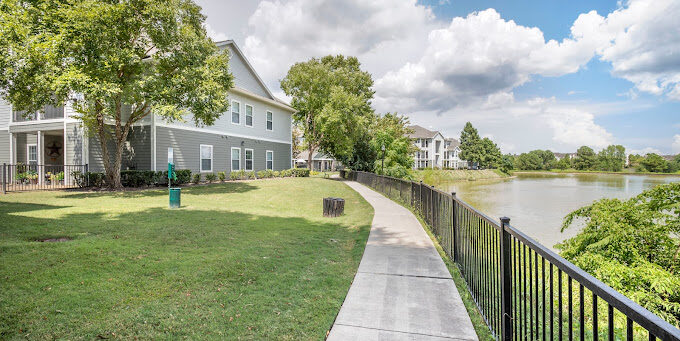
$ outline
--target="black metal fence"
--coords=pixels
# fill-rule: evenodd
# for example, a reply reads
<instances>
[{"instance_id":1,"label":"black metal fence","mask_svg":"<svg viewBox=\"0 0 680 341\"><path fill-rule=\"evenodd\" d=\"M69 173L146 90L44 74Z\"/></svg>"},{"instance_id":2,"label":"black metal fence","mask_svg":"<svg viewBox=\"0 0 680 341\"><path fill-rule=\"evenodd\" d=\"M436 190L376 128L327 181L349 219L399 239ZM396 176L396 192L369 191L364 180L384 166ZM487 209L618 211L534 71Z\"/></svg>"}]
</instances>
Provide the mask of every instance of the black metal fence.
<instances>
[{"instance_id":1,"label":"black metal fence","mask_svg":"<svg viewBox=\"0 0 680 341\"><path fill-rule=\"evenodd\" d=\"M70 188L83 187L87 185L82 182L87 179L82 175L88 172L88 165L48 165L26 164L3 164L0 170L0 180L3 193L10 192L40 190L65 189Z\"/></svg>"},{"instance_id":2,"label":"black metal fence","mask_svg":"<svg viewBox=\"0 0 680 341\"><path fill-rule=\"evenodd\" d=\"M668 323L511 226L509 218L492 219L456 197L455 193L445 193L425 184L363 172L341 171L341 177L357 181L409 206L427 223L446 253L458 267L479 310L494 337L500 340L656 340L680 340L680 330Z\"/></svg>"}]
</instances>

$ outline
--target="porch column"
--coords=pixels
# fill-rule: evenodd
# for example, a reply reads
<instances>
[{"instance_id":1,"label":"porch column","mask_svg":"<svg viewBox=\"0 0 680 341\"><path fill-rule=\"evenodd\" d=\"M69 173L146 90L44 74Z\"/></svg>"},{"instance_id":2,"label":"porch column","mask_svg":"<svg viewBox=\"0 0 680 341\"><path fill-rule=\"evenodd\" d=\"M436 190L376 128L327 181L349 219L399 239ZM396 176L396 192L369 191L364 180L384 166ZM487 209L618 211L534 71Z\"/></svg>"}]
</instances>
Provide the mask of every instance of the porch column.
<instances>
[{"instance_id":1,"label":"porch column","mask_svg":"<svg viewBox=\"0 0 680 341\"><path fill-rule=\"evenodd\" d=\"M15 164L16 156L16 136L15 134L10 132L9 134L10 138L9 161L10 164Z\"/></svg>"},{"instance_id":2,"label":"porch column","mask_svg":"<svg viewBox=\"0 0 680 341\"><path fill-rule=\"evenodd\" d=\"M41 130L37 130L37 141L36 145L37 153L38 183L43 184L44 180L44 150L43 152L44 146L44 136Z\"/></svg>"}]
</instances>

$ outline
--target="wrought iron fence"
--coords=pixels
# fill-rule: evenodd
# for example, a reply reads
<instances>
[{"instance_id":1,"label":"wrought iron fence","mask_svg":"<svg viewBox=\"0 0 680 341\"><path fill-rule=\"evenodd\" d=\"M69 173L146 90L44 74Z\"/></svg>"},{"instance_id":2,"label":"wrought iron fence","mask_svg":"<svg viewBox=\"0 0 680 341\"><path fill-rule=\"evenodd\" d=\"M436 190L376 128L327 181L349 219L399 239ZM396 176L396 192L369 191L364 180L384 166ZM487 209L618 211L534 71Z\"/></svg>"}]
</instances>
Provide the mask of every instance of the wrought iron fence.
<instances>
[{"instance_id":1,"label":"wrought iron fence","mask_svg":"<svg viewBox=\"0 0 680 341\"><path fill-rule=\"evenodd\" d=\"M88 170L88 165L49 165L27 164L3 164L1 170L0 179L3 193L21 191L63 189L80 187L84 187L88 184L82 183L88 179L83 176Z\"/></svg>"},{"instance_id":2,"label":"wrought iron fence","mask_svg":"<svg viewBox=\"0 0 680 341\"><path fill-rule=\"evenodd\" d=\"M446 253L458 267L481 314L494 337L500 340L595 340L601 339L614 340L680 340L680 330L595 278L510 225L510 218L492 219L456 197L455 193L446 193L425 184L363 172L341 171L341 177L357 181L409 206L424 219Z\"/></svg>"}]
</instances>

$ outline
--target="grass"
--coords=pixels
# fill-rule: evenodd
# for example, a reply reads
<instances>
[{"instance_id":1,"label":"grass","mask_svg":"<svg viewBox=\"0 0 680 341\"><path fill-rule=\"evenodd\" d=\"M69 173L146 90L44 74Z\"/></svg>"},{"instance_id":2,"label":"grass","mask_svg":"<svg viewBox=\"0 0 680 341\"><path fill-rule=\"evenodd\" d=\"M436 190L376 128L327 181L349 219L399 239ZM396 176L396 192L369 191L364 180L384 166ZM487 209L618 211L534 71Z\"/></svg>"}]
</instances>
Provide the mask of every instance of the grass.
<instances>
[{"instance_id":1,"label":"grass","mask_svg":"<svg viewBox=\"0 0 680 341\"><path fill-rule=\"evenodd\" d=\"M438 184L454 181L471 181L487 179L497 179L507 177L508 175L503 173L499 170L494 169L478 170L457 170L435 169L422 169L414 172L415 181L422 181L431 185L440 185Z\"/></svg>"},{"instance_id":2,"label":"grass","mask_svg":"<svg viewBox=\"0 0 680 341\"><path fill-rule=\"evenodd\" d=\"M183 188L181 210L167 210L167 190L157 190L117 193L37 192L0 195L0 284L0 339L26 337L31 339L160 338L278 339L286 340L323 339L334 321L361 259L373 214L371 205L343 183L321 179L285 178ZM346 214L338 218L322 218L322 198L329 196L346 198ZM40 242L35 240L61 237L72 238L65 242Z\"/></svg>"}]
</instances>

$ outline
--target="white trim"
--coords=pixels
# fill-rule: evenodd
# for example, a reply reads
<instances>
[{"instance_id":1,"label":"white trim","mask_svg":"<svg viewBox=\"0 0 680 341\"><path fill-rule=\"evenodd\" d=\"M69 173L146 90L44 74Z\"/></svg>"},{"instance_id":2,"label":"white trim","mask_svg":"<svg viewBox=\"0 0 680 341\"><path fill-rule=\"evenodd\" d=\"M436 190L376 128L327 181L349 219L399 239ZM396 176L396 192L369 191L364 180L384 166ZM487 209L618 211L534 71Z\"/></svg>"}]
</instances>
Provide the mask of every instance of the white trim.
<instances>
[{"instance_id":1,"label":"white trim","mask_svg":"<svg viewBox=\"0 0 680 341\"><path fill-rule=\"evenodd\" d=\"M292 114L296 112L297 110L284 103L253 93L245 89L237 87L234 87L229 90L235 93L253 98L267 103L280 109L282 109Z\"/></svg>"},{"instance_id":2,"label":"white trim","mask_svg":"<svg viewBox=\"0 0 680 341\"><path fill-rule=\"evenodd\" d=\"M151 167L153 171L157 171L157 157L156 152L157 148L156 143L156 127L154 123L155 123L155 116L152 112L151 115L151 124L150 124L152 132L151 137L151 159L152 167Z\"/></svg>"},{"instance_id":3,"label":"white trim","mask_svg":"<svg viewBox=\"0 0 680 341\"><path fill-rule=\"evenodd\" d=\"M156 126L165 128L186 130L198 132L208 133L234 137L241 138L246 138L256 140L286 144L291 144L291 141L280 140L262 137L240 134L235 134L230 132L226 132L208 129L204 128L192 127L163 123L157 123Z\"/></svg>"},{"instance_id":4,"label":"white trim","mask_svg":"<svg viewBox=\"0 0 680 341\"><path fill-rule=\"evenodd\" d=\"M229 157L230 162L230 166L231 172L235 171L239 171L243 168L241 164L241 148L239 147L231 147L230 154L230 159ZM239 165L239 169L234 169L233 166L233 160L234 162L233 155L233 150L238 150L239 152L239 160L238 158Z\"/></svg>"},{"instance_id":5,"label":"white trim","mask_svg":"<svg viewBox=\"0 0 680 341\"><path fill-rule=\"evenodd\" d=\"M273 126L273 112L268 110L266 112L266 119L265 130L268 131L274 131ZM270 113L272 117L271 121L272 123L272 129L268 129L268 125L269 121L268 117Z\"/></svg>"},{"instance_id":6,"label":"white trim","mask_svg":"<svg viewBox=\"0 0 680 341\"><path fill-rule=\"evenodd\" d=\"M241 102L236 100L233 100L232 99L229 114L230 112L230 122L234 125L241 125ZM238 103L239 112L238 113L239 117L239 121L238 123L234 123L233 118L233 113L234 115L233 109L233 105L234 103Z\"/></svg>"},{"instance_id":7,"label":"white trim","mask_svg":"<svg viewBox=\"0 0 680 341\"><path fill-rule=\"evenodd\" d=\"M211 145L201 144L199 148L199 167L200 173L209 172L213 172L214 167L214 162L213 145ZM203 159L201 154L203 147L209 147L210 149L210 154L211 166L210 170L204 170L202 161Z\"/></svg>"},{"instance_id":8,"label":"white trim","mask_svg":"<svg viewBox=\"0 0 680 341\"><path fill-rule=\"evenodd\" d=\"M253 105L246 103L244 105L244 126L249 128L253 128L254 126L254 109ZM247 109L249 106L251 109L251 116L250 114L251 120L251 125L248 125L247 122L247 116L248 118Z\"/></svg>"},{"instance_id":9,"label":"white trim","mask_svg":"<svg viewBox=\"0 0 680 341\"><path fill-rule=\"evenodd\" d=\"M30 164L31 161L35 161L37 165L38 161L39 163L38 148L38 143L27 143L26 146L26 164ZM36 150L36 158L35 160L31 160L30 157L30 148L32 147L35 146Z\"/></svg>"},{"instance_id":10,"label":"white trim","mask_svg":"<svg viewBox=\"0 0 680 341\"><path fill-rule=\"evenodd\" d=\"M63 122L65 118L58 118L56 119L36 120L31 121L15 122L11 122L10 121L9 126L19 126L28 125L41 124L54 123Z\"/></svg>"},{"instance_id":11,"label":"white trim","mask_svg":"<svg viewBox=\"0 0 680 341\"><path fill-rule=\"evenodd\" d=\"M244 158L243 156L244 161L244 165L243 169L246 171L253 171L254 169L254 150L249 148L244 148ZM251 167L249 170L247 166L247 160L248 162L247 153L249 150L251 153L251 157L250 162L251 160Z\"/></svg>"},{"instance_id":12,"label":"white trim","mask_svg":"<svg viewBox=\"0 0 680 341\"><path fill-rule=\"evenodd\" d=\"M9 133L9 137L10 139L9 143L10 147L10 156L9 163L11 164L15 164L15 163L14 159L16 158L14 147L15 149L14 143L15 145L15 138L14 133Z\"/></svg>"},{"instance_id":13,"label":"white trim","mask_svg":"<svg viewBox=\"0 0 680 341\"><path fill-rule=\"evenodd\" d=\"M274 168L274 152L271 150L266 150L265 155L265 169L267 170L271 169L272 171ZM267 156L270 152L272 156L271 160L272 164L272 167L270 168L267 167L267 161L268 163Z\"/></svg>"}]
</instances>

